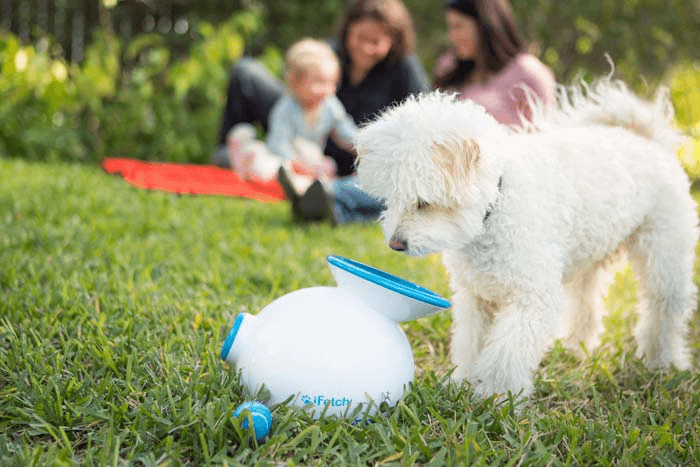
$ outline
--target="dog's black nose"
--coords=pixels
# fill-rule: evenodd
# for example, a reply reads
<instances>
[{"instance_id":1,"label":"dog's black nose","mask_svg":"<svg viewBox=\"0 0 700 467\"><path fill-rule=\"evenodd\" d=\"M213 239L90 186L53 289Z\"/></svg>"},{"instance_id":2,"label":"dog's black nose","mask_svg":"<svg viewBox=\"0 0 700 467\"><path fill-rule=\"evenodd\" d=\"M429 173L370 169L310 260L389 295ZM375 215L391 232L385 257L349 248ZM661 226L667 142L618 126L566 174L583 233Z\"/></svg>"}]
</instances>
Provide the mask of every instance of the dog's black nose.
<instances>
[{"instance_id":1,"label":"dog's black nose","mask_svg":"<svg viewBox=\"0 0 700 467\"><path fill-rule=\"evenodd\" d=\"M390 248L396 251L400 251L402 252L407 250L408 245L406 240L394 235L390 240L389 244Z\"/></svg>"}]
</instances>

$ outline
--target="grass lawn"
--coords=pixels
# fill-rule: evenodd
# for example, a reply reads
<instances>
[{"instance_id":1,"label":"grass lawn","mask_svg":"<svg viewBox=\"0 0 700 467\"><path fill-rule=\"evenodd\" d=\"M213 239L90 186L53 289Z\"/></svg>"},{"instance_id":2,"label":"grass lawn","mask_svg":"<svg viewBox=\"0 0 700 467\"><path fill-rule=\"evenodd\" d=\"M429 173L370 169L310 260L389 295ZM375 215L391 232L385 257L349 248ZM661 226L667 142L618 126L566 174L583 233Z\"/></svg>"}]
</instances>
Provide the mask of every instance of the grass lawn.
<instances>
[{"instance_id":1,"label":"grass lawn","mask_svg":"<svg viewBox=\"0 0 700 467\"><path fill-rule=\"evenodd\" d=\"M595 355L581 362L556 345L537 374L535 400L516 413L512 405L472 399L469 386L447 387L450 313L446 312L403 325L414 350L417 370L415 386L396 407L364 428L335 418L314 422L307 414L284 407L274 407L271 438L258 445L230 414L245 399L236 371L218 357L223 340L238 312L256 312L277 297L303 287L335 284L324 260L327 254L338 254L378 267L449 297L447 278L438 255L418 260L389 251L376 224L338 227L293 225L286 203L270 204L220 197L178 196L136 189L92 166L35 164L0 158L0 466L93 465L162 465L700 465L700 380L697 372L650 373L634 358L635 284L629 270L618 274L607 301L610 312L603 344ZM694 315L692 337L695 361L700 350L700 320Z\"/></svg>"}]
</instances>

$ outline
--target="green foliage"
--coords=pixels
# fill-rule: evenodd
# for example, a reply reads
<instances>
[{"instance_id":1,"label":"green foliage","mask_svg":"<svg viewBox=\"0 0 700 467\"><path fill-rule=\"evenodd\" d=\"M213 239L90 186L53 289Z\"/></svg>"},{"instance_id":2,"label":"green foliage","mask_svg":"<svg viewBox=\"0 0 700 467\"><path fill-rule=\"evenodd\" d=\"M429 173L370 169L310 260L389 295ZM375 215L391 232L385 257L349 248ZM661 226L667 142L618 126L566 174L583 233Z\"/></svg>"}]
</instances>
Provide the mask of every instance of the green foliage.
<instances>
[{"instance_id":1,"label":"green foliage","mask_svg":"<svg viewBox=\"0 0 700 467\"><path fill-rule=\"evenodd\" d=\"M9 35L0 35L0 63L2 79L0 83L0 153L10 154L33 160L80 159L86 155L75 128L77 124L76 113L77 87L71 76L72 69L65 61L52 59L46 52L40 52L34 47L21 45L16 37Z\"/></svg>"},{"instance_id":2,"label":"green foliage","mask_svg":"<svg viewBox=\"0 0 700 467\"><path fill-rule=\"evenodd\" d=\"M679 151L679 157L690 177L695 180L700 180L700 63L680 65L671 70L669 74L668 85L671 93L678 125L689 137Z\"/></svg>"},{"instance_id":3,"label":"green foliage","mask_svg":"<svg viewBox=\"0 0 700 467\"><path fill-rule=\"evenodd\" d=\"M686 129L696 127L700 124L700 63L694 64L684 64L676 67L669 72L669 85L675 110L677 120L681 126Z\"/></svg>"},{"instance_id":4,"label":"green foliage","mask_svg":"<svg viewBox=\"0 0 700 467\"><path fill-rule=\"evenodd\" d=\"M282 406L274 407L271 438L258 445L230 414L245 399L239 375L217 355L237 312L256 312L277 297L303 287L334 284L324 256L336 253L375 266L449 296L447 276L437 255L419 259L397 254L384 245L378 224L342 226L292 224L288 205L211 196L179 196L136 189L120 180L86 164L39 163L0 159L0 331L0 464L4 466L93 465L320 465L700 465L700 378L696 372L648 372L636 358L632 330L635 324L635 283L628 270L618 273L605 304L610 312L600 350L582 361L556 345L537 374L535 400L522 407L475 399L469 386L448 386L450 312L404 324L416 359L416 382L404 399L366 426L334 418L314 422L307 414ZM700 348L700 318L695 313L689 338L696 359Z\"/></svg>"},{"instance_id":5,"label":"green foliage","mask_svg":"<svg viewBox=\"0 0 700 467\"><path fill-rule=\"evenodd\" d=\"M517 16L529 39L533 41L542 52L543 61L552 68L560 81L569 82L579 72L595 76L609 72L609 66L603 55L609 54L615 63L616 71L639 92L649 93L649 84L653 90L667 70L670 64L685 60L700 60L696 44L700 43L700 17L697 3L684 0L671 0L663 2L656 0L608 0L577 2L561 2L549 0L522 0L511 2Z\"/></svg>"},{"instance_id":6,"label":"green foliage","mask_svg":"<svg viewBox=\"0 0 700 467\"><path fill-rule=\"evenodd\" d=\"M124 56L129 66L121 78L120 89L100 108L96 109L87 116L94 124L95 152L99 154L155 160L206 162L216 145L221 116L230 67L242 53L245 39L244 33L257 27L258 17L252 13L244 13L216 26L202 22L197 25L198 40L193 42L188 56L173 63L168 50L160 41L157 35L141 36L126 48Z\"/></svg>"},{"instance_id":7,"label":"green foliage","mask_svg":"<svg viewBox=\"0 0 700 467\"><path fill-rule=\"evenodd\" d=\"M604 55L609 54L615 62L617 71L639 91L648 91L644 85L656 84L665 73L670 64L685 60L700 61L700 7L696 1L680 0L590 0L575 2L565 2L554 0L509 0L516 18L528 40L532 42L532 50L553 69L559 81L570 82L578 72L595 76L609 72L609 66ZM303 2L280 2L273 0L259 0L265 11L265 27L261 32L264 41L284 48L303 35L330 36L335 34L337 25L347 1L333 0L307 0ZM444 2L429 0L403 0L413 16L417 35L418 53L426 69L431 72L437 55L449 45L446 33Z\"/></svg>"},{"instance_id":8,"label":"green foliage","mask_svg":"<svg viewBox=\"0 0 700 467\"><path fill-rule=\"evenodd\" d=\"M216 26L201 21L195 28L199 38L192 43L188 57L173 61L160 36L153 34L139 36L125 46L115 36L98 32L86 52L84 61L79 65L68 63L35 46L20 46L16 37L5 34L0 42L0 64L5 78L0 86L0 153L33 160L74 160L98 162L107 156L135 157L141 159L206 162L216 145L229 71L243 51L246 38L259 27L259 15L251 11L241 13Z\"/></svg>"},{"instance_id":9,"label":"green foliage","mask_svg":"<svg viewBox=\"0 0 700 467\"><path fill-rule=\"evenodd\" d=\"M301 36L333 36L346 2L342 0L310 0L306 2L234 1L227 9L236 13L219 23L209 23L217 18L190 5L201 18L193 22L187 54L181 55L184 42L176 47L160 34L138 35L127 44L104 31L96 31L80 65L67 63L56 51L61 49L46 37L31 45L22 45L15 36L0 33L0 154L30 160L99 162L107 155L153 160L207 163L217 144L229 72L233 63L244 53L255 53L275 75L281 72L282 50ZM616 0L577 2L557 2L549 0L524 0L511 3L535 53L554 70L559 81L567 83L579 72L588 78L610 72L604 53L609 53L615 64L615 71L643 95L650 95L659 83L667 83L672 89L680 127L696 139L685 146L680 155L691 177L700 178L697 122L700 105L697 95L700 57L696 44L700 43L700 23L696 1ZM418 53L427 71L431 70L438 53L447 46L443 5L430 0L405 0L413 15L418 36ZM243 4L259 6L243 10Z\"/></svg>"}]
</instances>

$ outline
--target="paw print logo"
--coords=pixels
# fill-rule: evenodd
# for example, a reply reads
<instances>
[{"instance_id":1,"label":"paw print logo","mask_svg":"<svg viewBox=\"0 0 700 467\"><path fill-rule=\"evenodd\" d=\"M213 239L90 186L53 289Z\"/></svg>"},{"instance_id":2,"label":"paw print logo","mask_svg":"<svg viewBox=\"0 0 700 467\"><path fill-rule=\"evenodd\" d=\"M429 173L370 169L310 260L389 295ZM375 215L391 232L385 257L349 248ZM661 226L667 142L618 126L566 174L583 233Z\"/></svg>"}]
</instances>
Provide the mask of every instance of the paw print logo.
<instances>
[{"instance_id":1,"label":"paw print logo","mask_svg":"<svg viewBox=\"0 0 700 467\"><path fill-rule=\"evenodd\" d=\"M306 395L302 395L301 398L301 400L303 404L307 404L311 403L311 399L310 396Z\"/></svg>"}]
</instances>

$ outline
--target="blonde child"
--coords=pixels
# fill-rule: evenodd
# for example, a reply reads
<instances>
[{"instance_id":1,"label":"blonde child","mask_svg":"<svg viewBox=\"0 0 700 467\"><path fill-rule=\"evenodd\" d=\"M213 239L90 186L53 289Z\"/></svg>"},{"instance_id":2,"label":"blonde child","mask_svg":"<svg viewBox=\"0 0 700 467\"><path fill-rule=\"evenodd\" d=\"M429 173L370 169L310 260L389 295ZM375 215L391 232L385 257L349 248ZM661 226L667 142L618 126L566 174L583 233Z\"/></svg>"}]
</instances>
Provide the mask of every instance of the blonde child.
<instances>
[{"instance_id":1,"label":"blonde child","mask_svg":"<svg viewBox=\"0 0 700 467\"><path fill-rule=\"evenodd\" d=\"M292 180L299 191L303 191L315 178L334 178L336 170L334 161L323 154L323 149L329 136L340 146L351 150L353 137L357 128L352 118L335 95L340 77L340 63L332 48L324 41L308 38L304 38L290 47L285 56L287 92L274 106L269 117L267 139L265 147L255 139L254 129L249 124L239 124L232 129L228 143L234 170L245 179L272 179L276 177L280 167L284 166L288 172L295 175Z\"/></svg>"}]
</instances>

